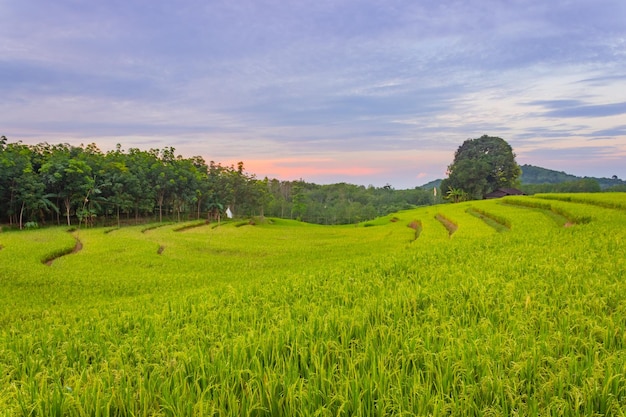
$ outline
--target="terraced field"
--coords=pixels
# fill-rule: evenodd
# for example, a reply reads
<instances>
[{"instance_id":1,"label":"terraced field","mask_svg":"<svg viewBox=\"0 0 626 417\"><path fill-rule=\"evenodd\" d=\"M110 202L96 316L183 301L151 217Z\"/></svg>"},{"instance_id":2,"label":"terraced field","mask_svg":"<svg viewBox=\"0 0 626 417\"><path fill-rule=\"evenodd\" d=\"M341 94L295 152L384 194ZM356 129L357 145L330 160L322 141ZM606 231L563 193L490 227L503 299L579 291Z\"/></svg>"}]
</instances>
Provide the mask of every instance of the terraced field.
<instances>
[{"instance_id":1,"label":"terraced field","mask_svg":"<svg viewBox=\"0 0 626 417\"><path fill-rule=\"evenodd\" d=\"M69 232L64 228L0 234L0 415L77 416L290 415L542 415L626 415L626 193L543 195L418 208L353 226L318 226L278 219L217 225L192 223L106 229L85 229Z\"/></svg>"}]
</instances>

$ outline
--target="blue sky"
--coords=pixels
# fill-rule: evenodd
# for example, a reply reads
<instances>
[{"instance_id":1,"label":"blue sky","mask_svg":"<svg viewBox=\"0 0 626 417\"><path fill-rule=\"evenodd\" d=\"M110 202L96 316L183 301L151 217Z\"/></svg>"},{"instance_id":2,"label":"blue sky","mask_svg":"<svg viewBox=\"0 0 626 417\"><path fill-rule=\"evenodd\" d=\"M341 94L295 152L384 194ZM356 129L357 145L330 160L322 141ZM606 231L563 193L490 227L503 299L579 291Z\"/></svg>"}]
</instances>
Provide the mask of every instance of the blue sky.
<instances>
[{"instance_id":1,"label":"blue sky","mask_svg":"<svg viewBox=\"0 0 626 417\"><path fill-rule=\"evenodd\" d=\"M486 134L503 137L513 146L519 164L528 163L579 175L626 178L626 3L622 0L487 1L321 0L309 1L113 0L98 2L83 0L7 0L0 2L0 133L11 141L83 144L94 142L105 152L120 143L124 149L175 147L178 154L229 164L243 161L248 171L262 177L323 183L345 182L410 188L443 176L461 142Z\"/></svg>"}]
</instances>

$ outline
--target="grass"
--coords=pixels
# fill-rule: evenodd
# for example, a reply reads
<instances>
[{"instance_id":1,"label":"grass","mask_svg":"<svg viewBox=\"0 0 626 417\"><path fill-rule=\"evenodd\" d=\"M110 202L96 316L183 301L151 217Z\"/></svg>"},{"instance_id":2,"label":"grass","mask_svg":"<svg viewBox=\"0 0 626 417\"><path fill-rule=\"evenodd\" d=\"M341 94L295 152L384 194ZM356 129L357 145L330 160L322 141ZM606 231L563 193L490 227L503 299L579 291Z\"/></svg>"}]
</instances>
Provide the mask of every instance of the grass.
<instances>
[{"instance_id":1,"label":"grass","mask_svg":"<svg viewBox=\"0 0 626 417\"><path fill-rule=\"evenodd\" d=\"M420 208L358 225L327 227L279 219L239 228L235 222L218 226L189 223L195 227L176 232L182 225L169 224L143 232L146 225L113 230L81 229L82 251L56 259L50 267L40 261L51 253L74 247L74 237L63 228L0 234L0 415L126 415L149 416L200 415L563 415L621 415L626 398L626 299L625 212L587 203L526 197L529 203L546 204L573 216L590 218L590 222L563 229L537 207L503 205L494 200ZM467 211L469 207L510 221L511 231L501 234ZM439 213L459 226L452 238L435 217Z\"/></svg>"},{"instance_id":2,"label":"grass","mask_svg":"<svg viewBox=\"0 0 626 417\"><path fill-rule=\"evenodd\" d=\"M551 218L558 224L564 226L569 226L575 224L583 224L588 223L592 220L592 216L576 214L568 210L565 205L556 202L552 203L548 203L538 200L538 198L531 199L507 197L504 201L507 204L538 209ZM555 197L554 199L558 201Z\"/></svg>"}]
</instances>

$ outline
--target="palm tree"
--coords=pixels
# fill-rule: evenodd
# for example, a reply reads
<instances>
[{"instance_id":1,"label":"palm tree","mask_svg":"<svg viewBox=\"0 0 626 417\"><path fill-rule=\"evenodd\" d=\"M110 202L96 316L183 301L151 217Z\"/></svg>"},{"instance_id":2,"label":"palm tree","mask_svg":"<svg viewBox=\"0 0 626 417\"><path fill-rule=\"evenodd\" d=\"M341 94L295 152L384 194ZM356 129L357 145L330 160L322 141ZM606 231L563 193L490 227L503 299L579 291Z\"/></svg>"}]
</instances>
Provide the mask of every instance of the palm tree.
<instances>
[{"instance_id":1,"label":"palm tree","mask_svg":"<svg viewBox=\"0 0 626 417\"><path fill-rule=\"evenodd\" d=\"M462 189L456 188L450 188L447 193L446 195L446 199L452 200L455 204L456 203L467 200L468 194L464 191Z\"/></svg>"}]
</instances>

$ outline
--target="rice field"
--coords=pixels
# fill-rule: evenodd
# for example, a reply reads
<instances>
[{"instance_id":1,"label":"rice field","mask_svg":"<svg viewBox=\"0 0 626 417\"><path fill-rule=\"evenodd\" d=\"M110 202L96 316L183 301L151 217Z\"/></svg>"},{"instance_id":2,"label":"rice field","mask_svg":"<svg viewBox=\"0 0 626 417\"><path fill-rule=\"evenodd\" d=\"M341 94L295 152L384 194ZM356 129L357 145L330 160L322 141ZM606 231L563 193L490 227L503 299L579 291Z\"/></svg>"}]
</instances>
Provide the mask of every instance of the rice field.
<instances>
[{"instance_id":1,"label":"rice field","mask_svg":"<svg viewBox=\"0 0 626 417\"><path fill-rule=\"evenodd\" d=\"M540 195L417 208L352 226L320 226L279 219L217 224L190 223L69 231L64 227L0 234L0 416L313 416L626 416L626 193L606 194Z\"/></svg>"}]
</instances>

